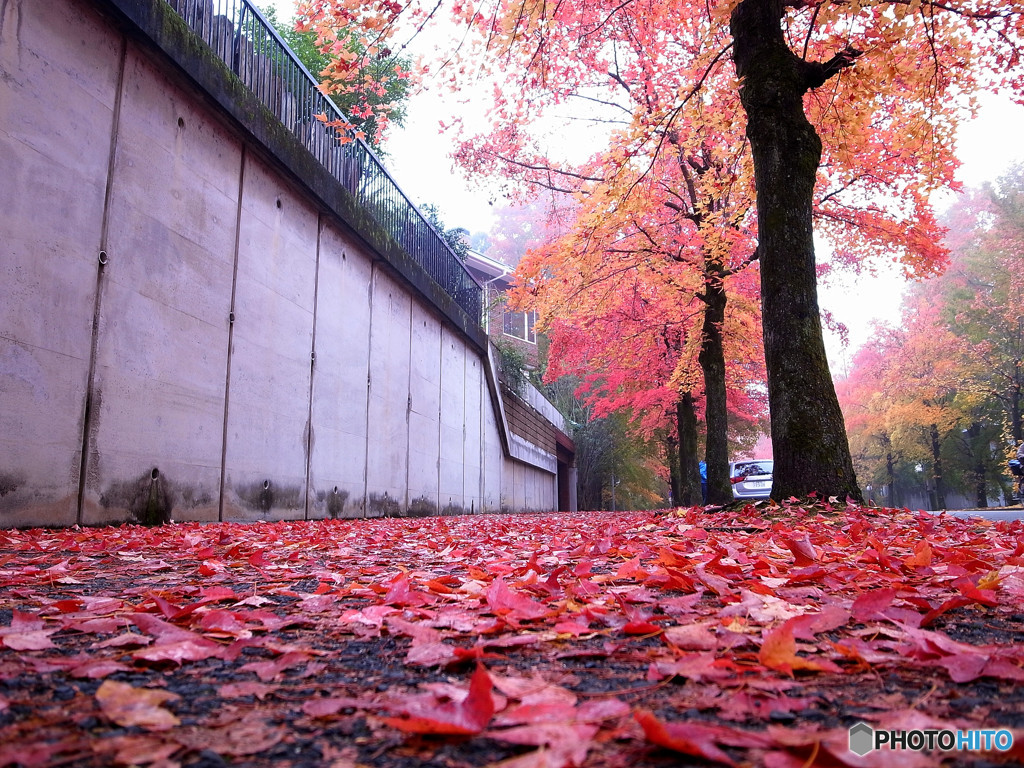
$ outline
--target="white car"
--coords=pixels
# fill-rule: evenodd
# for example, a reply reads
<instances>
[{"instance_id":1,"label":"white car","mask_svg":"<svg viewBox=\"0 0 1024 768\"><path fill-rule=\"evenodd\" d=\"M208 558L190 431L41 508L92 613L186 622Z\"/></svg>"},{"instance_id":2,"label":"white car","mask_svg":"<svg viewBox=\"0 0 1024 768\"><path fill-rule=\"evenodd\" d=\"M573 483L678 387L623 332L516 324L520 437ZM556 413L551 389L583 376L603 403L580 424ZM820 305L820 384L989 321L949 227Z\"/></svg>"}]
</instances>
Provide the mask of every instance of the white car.
<instances>
[{"instance_id":1,"label":"white car","mask_svg":"<svg viewBox=\"0 0 1024 768\"><path fill-rule=\"evenodd\" d=\"M773 460L768 459L731 462L730 467L730 477L734 499L759 499L768 498L771 494L773 474Z\"/></svg>"}]
</instances>

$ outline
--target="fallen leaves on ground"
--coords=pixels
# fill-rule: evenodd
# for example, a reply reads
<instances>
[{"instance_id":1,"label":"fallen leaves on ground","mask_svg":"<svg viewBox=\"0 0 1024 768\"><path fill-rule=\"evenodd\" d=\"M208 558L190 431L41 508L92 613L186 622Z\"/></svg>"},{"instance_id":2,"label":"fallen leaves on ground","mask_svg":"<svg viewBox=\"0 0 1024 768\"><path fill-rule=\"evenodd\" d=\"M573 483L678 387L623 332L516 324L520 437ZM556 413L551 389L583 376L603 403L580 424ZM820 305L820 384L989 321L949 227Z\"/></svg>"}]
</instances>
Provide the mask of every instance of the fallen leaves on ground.
<instances>
[{"instance_id":1,"label":"fallen leaves on ground","mask_svg":"<svg viewBox=\"0 0 1024 768\"><path fill-rule=\"evenodd\" d=\"M50 530L0 531L0 766L97 765L492 766L496 768L666 766L689 760L719 765L885 765L892 753L853 756L844 740L851 724L928 723L927 727L1008 729L1024 741L1024 525L808 502L802 505L751 505L741 510L517 515ZM906 753L902 765L972 764L1021 758L1016 753Z\"/></svg>"},{"instance_id":2,"label":"fallen leaves on ground","mask_svg":"<svg viewBox=\"0 0 1024 768\"><path fill-rule=\"evenodd\" d=\"M97 690L95 696L104 715L116 724L123 726L139 726L143 729L155 731L166 730L180 724L179 719L161 705L180 698L175 694L160 690L135 688L128 684L106 679Z\"/></svg>"}]
</instances>

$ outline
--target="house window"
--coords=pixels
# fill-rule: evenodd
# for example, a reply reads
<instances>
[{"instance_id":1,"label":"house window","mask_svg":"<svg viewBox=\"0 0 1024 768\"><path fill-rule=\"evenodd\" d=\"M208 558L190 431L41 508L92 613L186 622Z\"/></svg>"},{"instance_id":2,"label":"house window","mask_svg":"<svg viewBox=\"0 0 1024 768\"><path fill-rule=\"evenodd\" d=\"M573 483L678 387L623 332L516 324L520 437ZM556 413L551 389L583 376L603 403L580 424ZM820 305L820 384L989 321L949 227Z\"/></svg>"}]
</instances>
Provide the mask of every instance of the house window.
<instances>
[{"instance_id":1,"label":"house window","mask_svg":"<svg viewBox=\"0 0 1024 768\"><path fill-rule=\"evenodd\" d=\"M512 311L506 309L504 313L503 328L504 335L510 336L527 342L535 344L536 340L535 330L536 316L535 312L528 312Z\"/></svg>"}]
</instances>

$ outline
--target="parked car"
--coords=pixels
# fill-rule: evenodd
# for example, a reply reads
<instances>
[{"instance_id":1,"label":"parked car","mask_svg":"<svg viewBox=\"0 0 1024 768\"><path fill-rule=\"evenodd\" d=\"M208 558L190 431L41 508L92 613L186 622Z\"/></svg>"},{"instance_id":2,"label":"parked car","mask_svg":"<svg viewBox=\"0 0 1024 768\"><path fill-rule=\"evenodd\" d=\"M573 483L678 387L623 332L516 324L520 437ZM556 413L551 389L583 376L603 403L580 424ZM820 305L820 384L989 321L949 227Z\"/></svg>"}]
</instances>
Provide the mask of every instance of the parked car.
<instances>
[{"instance_id":1,"label":"parked car","mask_svg":"<svg viewBox=\"0 0 1024 768\"><path fill-rule=\"evenodd\" d=\"M768 498L771 494L773 474L773 460L767 459L731 462L730 467L730 476L734 499L751 499Z\"/></svg>"}]
</instances>

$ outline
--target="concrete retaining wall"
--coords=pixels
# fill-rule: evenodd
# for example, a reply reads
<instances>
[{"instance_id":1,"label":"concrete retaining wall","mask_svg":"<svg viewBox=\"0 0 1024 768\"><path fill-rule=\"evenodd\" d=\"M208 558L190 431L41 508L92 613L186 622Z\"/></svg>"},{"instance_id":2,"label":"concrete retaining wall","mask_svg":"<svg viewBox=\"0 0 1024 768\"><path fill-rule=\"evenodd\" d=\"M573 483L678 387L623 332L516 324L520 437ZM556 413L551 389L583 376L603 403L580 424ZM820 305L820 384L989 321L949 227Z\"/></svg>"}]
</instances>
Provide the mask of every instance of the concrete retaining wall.
<instances>
[{"instance_id":1,"label":"concrete retaining wall","mask_svg":"<svg viewBox=\"0 0 1024 768\"><path fill-rule=\"evenodd\" d=\"M98 524L146 518L213 521L548 509L556 507L554 459L510 444L484 339L452 313L400 256L368 243L367 228L324 198L347 199L319 178L308 182L259 135L275 133L253 109L255 128L228 114L120 12L116 2L10 0L0 5L0 70L4 90L0 126L0 377L0 526Z\"/></svg>"}]
</instances>

